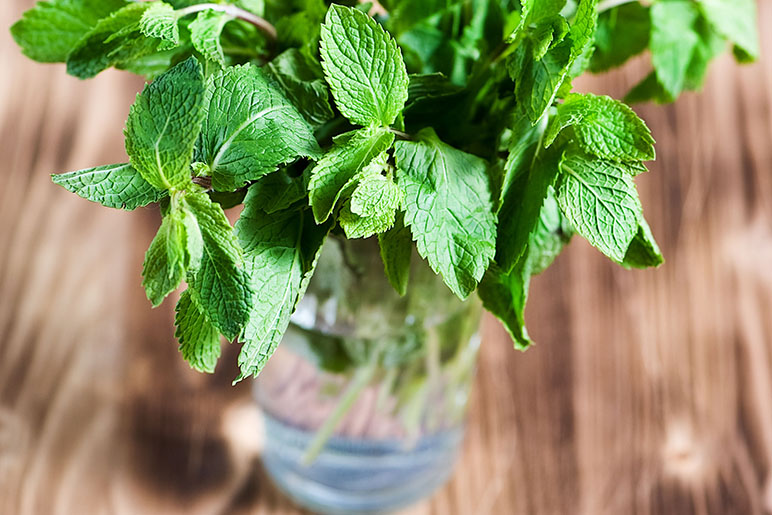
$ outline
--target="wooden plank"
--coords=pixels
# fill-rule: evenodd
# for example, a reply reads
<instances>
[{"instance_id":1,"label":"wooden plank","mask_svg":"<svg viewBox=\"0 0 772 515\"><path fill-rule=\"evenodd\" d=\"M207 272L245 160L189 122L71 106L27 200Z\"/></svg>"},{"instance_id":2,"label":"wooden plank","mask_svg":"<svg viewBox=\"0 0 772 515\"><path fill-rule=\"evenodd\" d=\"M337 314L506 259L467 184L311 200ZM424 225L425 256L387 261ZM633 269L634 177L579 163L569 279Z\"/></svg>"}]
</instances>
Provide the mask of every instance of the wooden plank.
<instances>
[{"instance_id":1,"label":"wooden plank","mask_svg":"<svg viewBox=\"0 0 772 515\"><path fill-rule=\"evenodd\" d=\"M703 94L687 94L675 106L639 108L658 140L658 160L639 182L648 217L669 261L660 271L624 272L577 240L548 272L535 280L528 316L538 346L524 354L513 351L503 331L491 320L485 321L483 349L464 456L451 483L430 501L408 511L412 514L758 514L772 510L772 357L772 173L772 32L764 31L762 62L738 69L727 57L714 66ZM153 209L130 214L107 210L80 200L51 185L47 174L124 159L120 130L140 81L112 71L86 83L65 76L62 66L42 66L23 59L6 31L0 31L0 67L14 72L0 84L0 150L3 187L0 191L0 454L0 513L29 514L68 513L297 513L271 486L258 466L259 418L247 386L229 387L236 349L229 349L217 375L208 378L189 371L179 358L172 337L170 306L151 311L138 282L143 253L159 220ZM646 71L639 61L618 74L581 80L580 88L619 96ZM0 18L7 27L32 1L1 2ZM772 4L760 2L762 26L772 22Z\"/></svg>"}]
</instances>

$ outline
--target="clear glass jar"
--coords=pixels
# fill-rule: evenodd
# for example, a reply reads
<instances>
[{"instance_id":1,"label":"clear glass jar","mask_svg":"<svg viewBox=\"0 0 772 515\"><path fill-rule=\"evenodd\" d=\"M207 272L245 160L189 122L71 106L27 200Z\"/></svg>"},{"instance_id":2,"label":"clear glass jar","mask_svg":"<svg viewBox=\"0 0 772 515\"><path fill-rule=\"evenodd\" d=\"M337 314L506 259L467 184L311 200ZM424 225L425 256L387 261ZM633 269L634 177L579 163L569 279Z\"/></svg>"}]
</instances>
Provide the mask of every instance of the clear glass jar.
<instances>
[{"instance_id":1,"label":"clear glass jar","mask_svg":"<svg viewBox=\"0 0 772 515\"><path fill-rule=\"evenodd\" d=\"M316 272L280 346L255 383L255 394L265 416L266 437L263 463L276 484L296 502L319 513L381 513L401 508L430 495L450 477L463 439L465 415L479 346L478 330L481 308L475 298L461 303L423 261L413 256L408 294L401 298L386 280L376 238L352 241L333 237L326 242Z\"/></svg>"}]
</instances>

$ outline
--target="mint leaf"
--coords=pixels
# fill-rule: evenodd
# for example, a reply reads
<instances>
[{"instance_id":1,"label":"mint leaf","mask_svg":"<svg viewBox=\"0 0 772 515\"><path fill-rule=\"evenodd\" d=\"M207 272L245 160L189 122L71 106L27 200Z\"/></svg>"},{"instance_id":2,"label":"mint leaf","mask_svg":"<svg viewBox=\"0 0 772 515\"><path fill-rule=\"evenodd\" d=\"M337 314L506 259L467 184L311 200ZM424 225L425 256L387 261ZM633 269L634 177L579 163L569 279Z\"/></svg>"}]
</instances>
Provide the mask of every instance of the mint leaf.
<instances>
[{"instance_id":1,"label":"mint leaf","mask_svg":"<svg viewBox=\"0 0 772 515\"><path fill-rule=\"evenodd\" d=\"M486 272L478 288L478 295L482 301L484 308L500 320L514 342L516 349L523 350L527 349L532 343L525 324L525 311L530 281L530 276L527 272L525 265L525 258L522 263L518 263L508 274L495 264Z\"/></svg>"},{"instance_id":2,"label":"mint leaf","mask_svg":"<svg viewBox=\"0 0 772 515\"><path fill-rule=\"evenodd\" d=\"M651 27L649 9L637 2L631 2L600 14L598 21L598 27L595 37L595 51L592 57L590 68L592 72L599 73L622 65L632 57L642 53L648 46Z\"/></svg>"},{"instance_id":3,"label":"mint leaf","mask_svg":"<svg viewBox=\"0 0 772 515\"><path fill-rule=\"evenodd\" d=\"M582 148L587 152L602 158L624 161L638 161L655 159L654 141L648 128L632 109L622 103L607 96L597 96L590 94L573 94L568 96L563 104L558 107L557 114L550 122L545 137L545 146L551 145L559 133L568 126L573 126Z\"/></svg>"},{"instance_id":4,"label":"mint leaf","mask_svg":"<svg viewBox=\"0 0 772 515\"><path fill-rule=\"evenodd\" d=\"M184 199L187 208L197 220L203 243L203 250L199 266L188 273L188 280L194 300L214 326L229 340L236 338L248 321L253 297L248 271L245 269L242 250L221 207L213 203L205 193L187 193Z\"/></svg>"},{"instance_id":5,"label":"mint leaf","mask_svg":"<svg viewBox=\"0 0 772 515\"><path fill-rule=\"evenodd\" d=\"M699 40L693 28L699 14L695 3L687 0L656 2L650 9L652 29L650 40L650 47L652 54L652 60L658 81L670 97L674 99L682 92L689 64Z\"/></svg>"},{"instance_id":6,"label":"mint leaf","mask_svg":"<svg viewBox=\"0 0 772 515\"><path fill-rule=\"evenodd\" d=\"M727 41L719 34L713 30L709 23L704 17L700 17L695 24L695 31L699 38L693 54L692 59L687 69L684 84L685 88L691 90L698 90L702 88L711 61L723 52L726 47Z\"/></svg>"},{"instance_id":7,"label":"mint leaf","mask_svg":"<svg viewBox=\"0 0 772 515\"><path fill-rule=\"evenodd\" d=\"M532 60L530 46L525 44L519 47L509 66L510 73L516 82L516 94L518 101L533 124L542 118L554 101L560 87L564 81L571 63L572 54L571 43L565 40L550 50L538 61Z\"/></svg>"},{"instance_id":8,"label":"mint leaf","mask_svg":"<svg viewBox=\"0 0 772 515\"><path fill-rule=\"evenodd\" d=\"M614 261L622 262L629 246L638 230L642 209L635 186L630 175L625 168L613 161L594 159L573 152L564 156L560 164L561 170L561 178L558 190L558 201L563 212L577 232Z\"/></svg>"},{"instance_id":9,"label":"mint leaf","mask_svg":"<svg viewBox=\"0 0 772 515\"><path fill-rule=\"evenodd\" d=\"M143 269L143 282L148 298L154 306L160 305L166 297L179 286L189 266L193 265L191 256L199 252L200 247L193 243L201 239L196 233L197 229L194 222L187 217L191 216L183 209L172 209L164 218L157 234L146 253Z\"/></svg>"},{"instance_id":10,"label":"mint leaf","mask_svg":"<svg viewBox=\"0 0 772 515\"><path fill-rule=\"evenodd\" d=\"M251 186L249 190L252 194L252 202L260 206L262 210L269 214L286 209L301 201L307 204L306 196L307 192L304 183L304 177L300 177L294 178L289 175L286 170L280 170L262 178Z\"/></svg>"},{"instance_id":11,"label":"mint leaf","mask_svg":"<svg viewBox=\"0 0 772 515\"><path fill-rule=\"evenodd\" d=\"M217 362L221 354L221 348L220 335L216 328L209 322L205 314L194 302L190 290L186 290L181 296L176 308L175 323L176 327L175 336L180 344L179 349L183 357L193 369L201 372L214 373Z\"/></svg>"},{"instance_id":12,"label":"mint leaf","mask_svg":"<svg viewBox=\"0 0 772 515\"><path fill-rule=\"evenodd\" d=\"M129 163L104 166L61 174L53 175L52 180L57 184L85 199L102 204L106 207L131 210L159 201L166 196L166 192L155 188L146 181L142 177Z\"/></svg>"},{"instance_id":13,"label":"mint leaf","mask_svg":"<svg viewBox=\"0 0 772 515\"><path fill-rule=\"evenodd\" d=\"M747 59L740 59L745 61L758 59L760 53L760 44L756 19L757 15L756 1L752 0L698 0L702 13L722 36L734 42Z\"/></svg>"},{"instance_id":14,"label":"mint leaf","mask_svg":"<svg viewBox=\"0 0 772 515\"><path fill-rule=\"evenodd\" d=\"M191 33L191 41L194 47L207 59L218 64L221 67L225 67L225 58L220 38L224 28L228 22L233 20L233 17L223 12L211 10L206 10L200 12L194 21L188 26Z\"/></svg>"},{"instance_id":15,"label":"mint leaf","mask_svg":"<svg viewBox=\"0 0 772 515\"><path fill-rule=\"evenodd\" d=\"M140 31L147 36L163 40L166 44L163 49L167 49L172 48L180 44L180 36L178 24L178 17L173 7L163 2L152 3L150 7L144 12L140 21Z\"/></svg>"},{"instance_id":16,"label":"mint leaf","mask_svg":"<svg viewBox=\"0 0 772 515\"><path fill-rule=\"evenodd\" d=\"M254 297L248 323L241 334L242 348L239 358L241 374L237 380L259 373L280 342L297 303L304 293L331 224L317 226L310 211L283 210L269 215L262 210L252 186L247 196L244 210L236 226L239 241L245 252L246 267L251 278Z\"/></svg>"},{"instance_id":17,"label":"mint leaf","mask_svg":"<svg viewBox=\"0 0 772 515\"><path fill-rule=\"evenodd\" d=\"M279 85L287 98L312 125L319 126L330 120L335 116L329 101L329 90L319 63L304 55L296 49L292 48L281 54L268 64L265 69L268 73Z\"/></svg>"},{"instance_id":18,"label":"mint leaf","mask_svg":"<svg viewBox=\"0 0 772 515\"><path fill-rule=\"evenodd\" d=\"M11 34L26 56L40 62L64 62L69 54L82 38L103 18L128 4L125 0L53 0L46 2L37 2L33 8L26 11L20 20L11 27Z\"/></svg>"},{"instance_id":19,"label":"mint leaf","mask_svg":"<svg viewBox=\"0 0 772 515\"><path fill-rule=\"evenodd\" d=\"M406 294L408 285L413 245L413 239L409 228L404 225L404 213L398 212L392 229L378 235L381 256L383 261L386 275L390 283L402 297Z\"/></svg>"},{"instance_id":20,"label":"mint leaf","mask_svg":"<svg viewBox=\"0 0 772 515\"><path fill-rule=\"evenodd\" d=\"M316 219L319 224L328 219L347 186L354 186L358 175L382 153L390 148L395 138L394 134L382 128L376 128L370 127L346 133L335 138L333 147L318 163L311 173L311 178L309 184L309 199Z\"/></svg>"},{"instance_id":21,"label":"mint leaf","mask_svg":"<svg viewBox=\"0 0 772 515\"><path fill-rule=\"evenodd\" d=\"M388 167L387 163L388 155L384 152L364 171L348 202L343 207L340 214L340 224L349 239L366 238L383 232L391 228L394 224L396 212L402 203L403 197L401 189L394 183L392 173L387 172Z\"/></svg>"},{"instance_id":22,"label":"mint leaf","mask_svg":"<svg viewBox=\"0 0 772 515\"><path fill-rule=\"evenodd\" d=\"M172 69L147 86L137 98L130 112L126 128L126 149L132 164L148 183L159 189L185 189L190 183L190 167L194 145L197 140L203 117L204 86L201 66L195 58L190 58Z\"/></svg>"},{"instance_id":23,"label":"mint leaf","mask_svg":"<svg viewBox=\"0 0 772 515\"><path fill-rule=\"evenodd\" d=\"M652 234L650 227L642 216L639 222L638 231L627 250L624 259L621 264L626 268L642 268L657 267L664 263L664 258Z\"/></svg>"},{"instance_id":24,"label":"mint leaf","mask_svg":"<svg viewBox=\"0 0 772 515\"><path fill-rule=\"evenodd\" d=\"M296 109L266 77L262 70L253 65L234 66L217 73L210 80L204 101L205 115L196 152L196 159L207 164L210 169L213 187L219 191L231 191L276 170L279 165L290 162L300 157L318 158L321 153L311 128Z\"/></svg>"},{"instance_id":25,"label":"mint leaf","mask_svg":"<svg viewBox=\"0 0 772 515\"><path fill-rule=\"evenodd\" d=\"M502 203L499 214L496 261L506 275L513 269L524 253L530 238L536 228L545 198L558 178L560 154L549 150L544 150L538 138L544 131L536 129L521 140L513 140L507 164L507 173L508 179L503 190Z\"/></svg>"},{"instance_id":26,"label":"mint leaf","mask_svg":"<svg viewBox=\"0 0 772 515\"><path fill-rule=\"evenodd\" d=\"M408 98L408 76L400 51L396 43L375 20L358 10L333 4L329 10L321 34L321 45L322 65L337 105L342 114L354 123L365 126L375 124L388 126L393 124Z\"/></svg>"},{"instance_id":27,"label":"mint leaf","mask_svg":"<svg viewBox=\"0 0 772 515\"><path fill-rule=\"evenodd\" d=\"M484 306L502 322L512 338L517 349L526 350L532 343L525 324L525 309L528 296L531 276L539 274L548 268L570 240L572 235L572 229L562 215L553 188L549 189L538 217L538 223L529 237L526 250L511 271L506 272L496 265L492 265L485 275L479 287L478 292Z\"/></svg>"},{"instance_id":28,"label":"mint leaf","mask_svg":"<svg viewBox=\"0 0 772 515\"><path fill-rule=\"evenodd\" d=\"M156 52L161 44L161 40L145 36L140 29L141 20L145 12L155 4L146 2L128 4L119 10L100 20L73 48L66 58L67 73L76 77L83 79L91 78L109 67L125 63Z\"/></svg>"},{"instance_id":29,"label":"mint leaf","mask_svg":"<svg viewBox=\"0 0 772 515\"><path fill-rule=\"evenodd\" d=\"M423 129L417 136L415 141L398 141L395 147L398 171L398 183L405 193L405 223L410 227L420 254L427 260L434 271L442 275L445 282L456 295L464 299L475 289L494 255L496 230L487 171L487 164L484 160L453 148L440 141L433 129Z\"/></svg>"}]
</instances>

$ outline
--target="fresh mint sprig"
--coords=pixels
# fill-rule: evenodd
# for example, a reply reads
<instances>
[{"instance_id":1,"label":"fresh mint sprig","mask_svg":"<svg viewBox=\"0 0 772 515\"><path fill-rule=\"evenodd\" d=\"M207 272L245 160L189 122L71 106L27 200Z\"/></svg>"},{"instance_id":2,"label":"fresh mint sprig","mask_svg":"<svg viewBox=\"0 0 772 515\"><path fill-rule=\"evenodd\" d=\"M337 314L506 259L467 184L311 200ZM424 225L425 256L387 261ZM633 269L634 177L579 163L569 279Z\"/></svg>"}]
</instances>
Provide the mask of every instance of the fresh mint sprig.
<instances>
[{"instance_id":1,"label":"fresh mint sprig","mask_svg":"<svg viewBox=\"0 0 772 515\"><path fill-rule=\"evenodd\" d=\"M524 314L531 277L547 269L576 232L624 268L658 267L664 260L644 215L634 180L655 157L654 138L632 108L610 97L572 93L572 81L586 71L602 72L649 50L652 72L629 92L627 101L673 102L682 91L700 89L712 60L730 45L739 62L754 60L759 53L754 0L382 0L379 15L368 16L369 5L350 1L298 0L195 1L53 0L37 3L10 30L26 56L41 62L66 62L68 73L85 80L112 66L152 78L131 109L125 130L127 162L56 175L52 180L82 197L112 208L133 209L159 202L163 221L146 255L142 282L154 306L187 282L176 309L176 334L184 358L197 370L212 372L220 355L220 336L242 342L239 379L258 374L279 344L298 301L303 297L327 236L378 239L387 277L401 295L410 288L410 262L414 249L462 300L477 291L485 307L502 320L520 350L531 345ZM223 208L245 205L234 230Z\"/></svg>"}]
</instances>

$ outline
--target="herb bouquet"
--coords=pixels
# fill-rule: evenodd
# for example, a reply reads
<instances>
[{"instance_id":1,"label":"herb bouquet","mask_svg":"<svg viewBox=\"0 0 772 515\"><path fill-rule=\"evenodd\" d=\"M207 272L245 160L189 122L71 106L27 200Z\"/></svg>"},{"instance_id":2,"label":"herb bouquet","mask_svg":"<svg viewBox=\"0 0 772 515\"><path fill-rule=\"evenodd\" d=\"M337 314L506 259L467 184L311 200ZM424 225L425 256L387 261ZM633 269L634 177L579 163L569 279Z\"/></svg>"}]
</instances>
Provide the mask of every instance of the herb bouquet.
<instances>
[{"instance_id":1,"label":"herb bouquet","mask_svg":"<svg viewBox=\"0 0 772 515\"><path fill-rule=\"evenodd\" d=\"M276 430L265 460L283 486L309 506L336 511L389 508L421 496L443 480L455 453L474 358L477 303L461 301L476 291L484 307L502 321L519 350L532 344L523 321L530 278L547 268L575 233L626 268L655 267L664 261L643 215L634 180L655 156L654 141L644 122L623 102L604 96L572 93L572 80L586 71L602 72L648 50L652 73L630 91L626 101L672 102L682 91L700 89L710 62L730 44L738 61L752 61L759 53L753 0L382 0L379 4L325 0L145 1L117 0L52 0L35 4L10 31L27 56L41 62L66 62L67 72L84 80L114 66L152 79L131 108L124 133L128 162L55 175L54 182L85 198L113 208L132 209L158 202L163 219L144 261L143 284L154 307L186 281L176 309L176 333L183 357L198 371L212 372L219 357L221 336L241 343L238 380L259 374L283 338L303 360L265 373L267 386L259 390ZM328 377L316 381L318 395L299 405L282 395L297 372ZM325 484L325 478L342 476L341 453L366 458L348 466L382 482ZM410 437L415 447L334 447L353 434L380 441ZM374 454L403 456L388 474L376 476ZM223 209L244 205L234 230ZM297 451L319 460L311 469L300 469ZM374 414L369 425L356 425L356 407ZM326 442L335 452L320 455Z\"/></svg>"}]
</instances>

